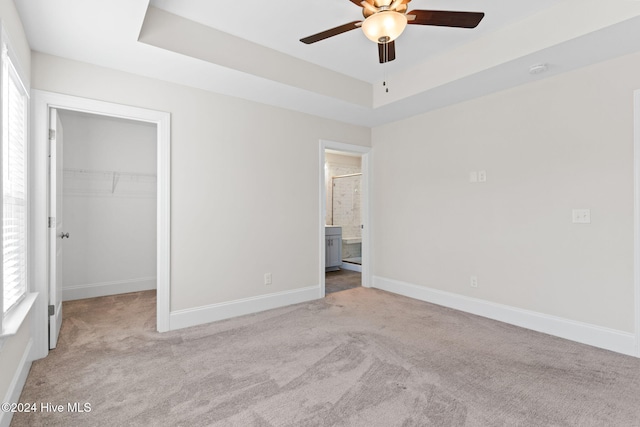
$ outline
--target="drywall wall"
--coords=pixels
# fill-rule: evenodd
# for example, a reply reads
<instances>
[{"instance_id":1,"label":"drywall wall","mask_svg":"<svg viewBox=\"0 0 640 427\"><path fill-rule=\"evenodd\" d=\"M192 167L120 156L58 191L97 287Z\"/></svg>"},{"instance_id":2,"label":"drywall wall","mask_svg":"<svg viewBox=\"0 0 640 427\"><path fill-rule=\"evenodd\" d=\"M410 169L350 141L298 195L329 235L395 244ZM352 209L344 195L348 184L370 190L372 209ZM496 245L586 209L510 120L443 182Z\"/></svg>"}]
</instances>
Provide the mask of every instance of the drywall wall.
<instances>
[{"instance_id":1,"label":"drywall wall","mask_svg":"<svg viewBox=\"0 0 640 427\"><path fill-rule=\"evenodd\" d=\"M7 402L12 396L8 395L15 392L11 386L14 381L20 367L21 362L25 355L25 351L28 347L31 335L30 334L31 322L29 317L27 317L16 334L11 337L0 350L0 365L3 369L0 369L0 390L2 402ZM0 419L8 414L0 414ZM30 363L29 359L27 362Z\"/></svg>"},{"instance_id":2,"label":"drywall wall","mask_svg":"<svg viewBox=\"0 0 640 427\"><path fill-rule=\"evenodd\" d=\"M12 382L17 375L21 374L20 370L28 370L32 360L27 359L27 363L24 367L21 363L25 355L29 350L28 344L32 333L30 318L27 318L18 331L16 335L4 339L0 346L0 397L5 398L16 391L11 389ZM30 49L13 1L9 0L0 0L0 16L3 28L9 38L15 57L16 66L27 81L30 77ZM11 414L0 414L0 424L8 424Z\"/></svg>"},{"instance_id":3,"label":"drywall wall","mask_svg":"<svg viewBox=\"0 0 640 427\"><path fill-rule=\"evenodd\" d=\"M620 58L373 129L372 140L374 154L373 225L374 276L461 295L626 332L634 332L633 241L633 90L640 88L640 54ZM591 224L572 224L572 212L576 208L591 209ZM487 182L470 183L470 171L486 171ZM478 278L478 288L469 286L472 274Z\"/></svg>"},{"instance_id":4,"label":"drywall wall","mask_svg":"<svg viewBox=\"0 0 640 427\"><path fill-rule=\"evenodd\" d=\"M60 110L59 114L64 130L63 216L64 232L69 232L70 238L63 240L63 300L71 300L156 288L156 126L152 124L75 112Z\"/></svg>"},{"instance_id":5,"label":"drywall wall","mask_svg":"<svg viewBox=\"0 0 640 427\"><path fill-rule=\"evenodd\" d=\"M14 65L21 74L21 77L27 81L22 82L27 86L30 80L31 66L31 51L22 23L12 0L0 0L0 16L3 28L9 40L12 53L15 54Z\"/></svg>"},{"instance_id":6,"label":"drywall wall","mask_svg":"<svg viewBox=\"0 0 640 427\"><path fill-rule=\"evenodd\" d=\"M32 53L32 88L169 112L171 116L171 309L175 311L320 285L319 253L319 139L362 145L370 144L370 129L319 118L291 111L47 55ZM265 286L263 276L267 272L272 273L273 284Z\"/></svg>"}]
</instances>

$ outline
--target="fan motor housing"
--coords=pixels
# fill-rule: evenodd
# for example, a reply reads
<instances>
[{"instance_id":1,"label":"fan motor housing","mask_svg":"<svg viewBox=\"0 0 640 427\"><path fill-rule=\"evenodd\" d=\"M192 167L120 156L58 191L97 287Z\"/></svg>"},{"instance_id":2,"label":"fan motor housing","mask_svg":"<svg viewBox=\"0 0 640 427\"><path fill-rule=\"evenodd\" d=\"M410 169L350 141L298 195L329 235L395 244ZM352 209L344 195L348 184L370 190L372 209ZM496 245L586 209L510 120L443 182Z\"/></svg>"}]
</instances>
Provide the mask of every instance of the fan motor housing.
<instances>
[{"instance_id":1,"label":"fan motor housing","mask_svg":"<svg viewBox=\"0 0 640 427\"><path fill-rule=\"evenodd\" d=\"M389 10L393 0L364 0L368 3L379 9L379 11ZM395 11L401 13L406 13L407 9L407 4L411 0L404 2L396 7ZM376 13L371 10L367 8L363 7L362 10L363 16L366 18Z\"/></svg>"}]
</instances>

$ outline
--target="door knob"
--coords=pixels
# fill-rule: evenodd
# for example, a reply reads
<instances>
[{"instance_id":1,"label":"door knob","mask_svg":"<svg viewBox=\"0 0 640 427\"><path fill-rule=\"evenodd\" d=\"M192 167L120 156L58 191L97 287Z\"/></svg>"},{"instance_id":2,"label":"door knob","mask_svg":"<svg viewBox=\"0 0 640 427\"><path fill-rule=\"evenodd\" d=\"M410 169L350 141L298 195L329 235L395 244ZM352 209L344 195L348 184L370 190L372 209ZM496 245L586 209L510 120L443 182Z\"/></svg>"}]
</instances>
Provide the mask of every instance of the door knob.
<instances>
[{"instance_id":1,"label":"door knob","mask_svg":"<svg viewBox=\"0 0 640 427\"><path fill-rule=\"evenodd\" d=\"M61 239L68 238L69 238L69 234L68 232L66 233L61 233Z\"/></svg>"}]
</instances>

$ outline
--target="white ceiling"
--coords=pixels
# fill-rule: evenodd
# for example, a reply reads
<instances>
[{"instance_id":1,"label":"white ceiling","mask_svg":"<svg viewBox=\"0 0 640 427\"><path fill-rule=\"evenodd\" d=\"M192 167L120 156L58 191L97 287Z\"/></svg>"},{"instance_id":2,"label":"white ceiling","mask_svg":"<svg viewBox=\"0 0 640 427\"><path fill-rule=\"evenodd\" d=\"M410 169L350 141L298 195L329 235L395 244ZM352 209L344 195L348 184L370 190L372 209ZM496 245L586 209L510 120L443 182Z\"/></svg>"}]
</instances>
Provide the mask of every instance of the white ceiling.
<instances>
[{"instance_id":1,"label":"white ceiling","mask_svg":"<svg viewBox=\"0 0 640 427\"><path fill-rule=\"evenodd\" d=\"M396 42L397 60L384 65L378 63L376 46L357 29L311 45L300 43L300 38L361 18L361 9L348 0L298 1L272 0L268 3L252 0L229 2L206 0L31 0L15 1L33 50L129 72L365 126L373 126L570 70L596 62L640 50L640 2L631 0L412 0L408 9L485 11L485 17L476 30L410 25ZM537 63L548 63L549 72L536 76L529 75L528 68ZM384 91L382 80L388 81L389 94Z\"/></svg>"},{"instance_id":2,"label":"white ceiling","mask_svg":"<svg viewBox=\"0 0 640 427\"><path fill-rule=\"evenodd\" d=\"M557 0L415 0L409 2L409 10L418 9L451 10L485 12L486 16L476 29L468 29L409 25L396 44L397 59L386 66L379 64L376 44L368 40L360 30L354 30L311 45L302 44L298 39L353 21L363 19L362 9L348 0L299 1L283 0L271 0L267 3L254 1L235 1L233 7L225 7L219 2L208 0L177 1L173 0L151 0L152 5L175 14L327 68L370 83L376 82L382 78L384 72L392 73L400 69L406 69L440 53L489 33L556 4Z\"/></svg>"}]
</instances>

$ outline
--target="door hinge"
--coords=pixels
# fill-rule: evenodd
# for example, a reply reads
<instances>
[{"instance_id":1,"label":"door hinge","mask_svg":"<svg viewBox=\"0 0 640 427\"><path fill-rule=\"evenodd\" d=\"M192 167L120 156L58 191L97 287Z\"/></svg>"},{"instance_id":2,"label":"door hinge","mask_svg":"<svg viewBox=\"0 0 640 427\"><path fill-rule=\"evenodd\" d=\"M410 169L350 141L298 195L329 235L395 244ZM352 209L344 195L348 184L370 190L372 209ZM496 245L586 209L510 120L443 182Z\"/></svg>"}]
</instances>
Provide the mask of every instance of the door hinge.
<instances>
[{"instance_id":1,"label":"door hinge","mask_svg":"<svg viewBox=\"0 0 640 427\"><path fill-rule=\"evenodd\" d=\"M49 305L48 308L48 312L49 316L51 316L55 314L55 309L54 305Z\"/></svg>"},{"instance_id":2,"label":"door hinge","mask_svg":"<svg viewBox=\"0 0 640 427\"><path fill-rule=\"evenodd\" d=\"M55 226L55 217L48 217L48 228L54 228Z\"/></svg>"},{"instance_id":3,"label":"door hinge","mask_svg":"<svg viewBox=\"0 0 640 427\"><path fill-rule=\"evenodd\" d=\"M49 132L49 138L50 140L54 140L56 137L56 131L52 129L50 129Z\"/></svg>"}]
</instances>

